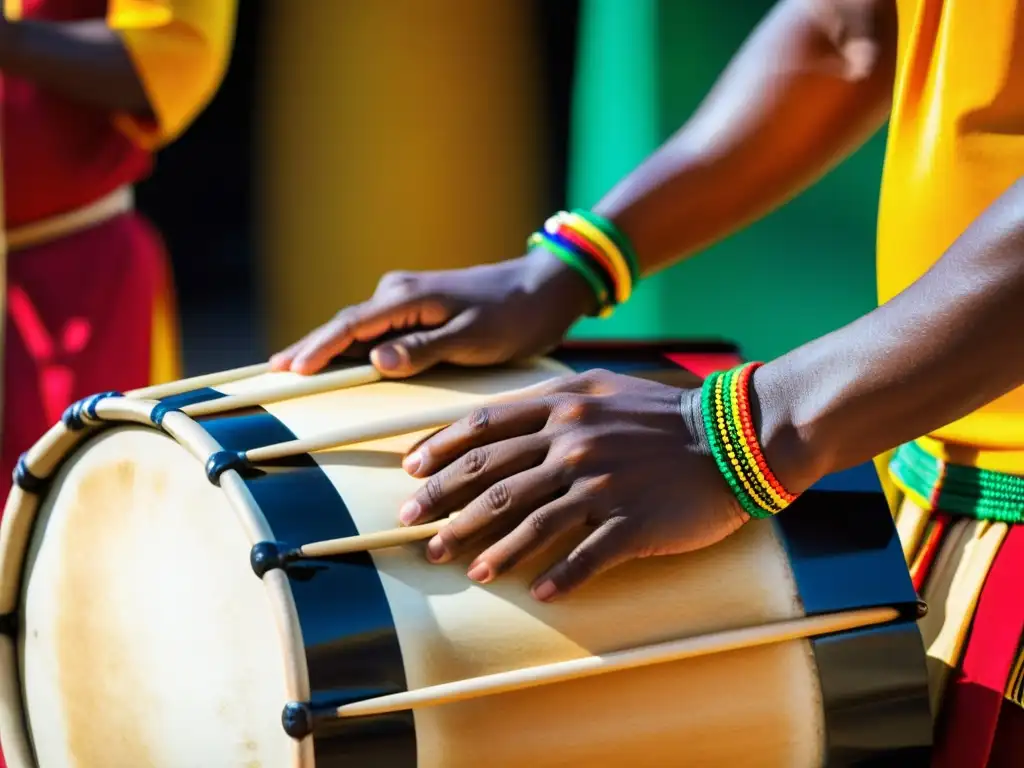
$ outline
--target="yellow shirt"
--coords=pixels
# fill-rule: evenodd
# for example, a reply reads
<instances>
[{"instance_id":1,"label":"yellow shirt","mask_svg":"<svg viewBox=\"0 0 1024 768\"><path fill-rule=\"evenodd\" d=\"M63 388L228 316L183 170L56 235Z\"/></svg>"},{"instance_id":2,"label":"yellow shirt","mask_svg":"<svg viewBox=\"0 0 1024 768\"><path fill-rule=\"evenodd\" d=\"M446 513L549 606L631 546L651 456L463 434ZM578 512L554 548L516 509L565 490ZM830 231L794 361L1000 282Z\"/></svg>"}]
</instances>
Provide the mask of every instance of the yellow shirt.
<instances>
[{"instance_id":1,"label":"yellow shirt","mask_svg":"<svg viewBox=\"0 0 1024 768\"><path fill-rule=\"evenodd\" d=\"M880 204L877 263L879 302L887 301L923 275L979 215L1024 174L1024 47L1016 44L1024 38L1024 4L1014 0L897 0L899 19L898 65ZM921 443L930 452L951 461L1024 474L1024 386L936 432Z\"/></svg>"}]
</instances>

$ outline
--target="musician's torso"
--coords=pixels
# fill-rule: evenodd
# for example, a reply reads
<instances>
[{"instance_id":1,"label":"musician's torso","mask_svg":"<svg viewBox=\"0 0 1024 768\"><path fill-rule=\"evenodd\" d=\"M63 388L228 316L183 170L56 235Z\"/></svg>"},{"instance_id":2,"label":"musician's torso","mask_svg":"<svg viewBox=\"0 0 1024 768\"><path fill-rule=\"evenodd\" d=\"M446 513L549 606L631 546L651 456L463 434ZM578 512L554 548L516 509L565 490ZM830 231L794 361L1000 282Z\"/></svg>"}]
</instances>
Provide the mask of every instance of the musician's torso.
<instances>
[{"instance_id":1,"label":"musician's torso","mask_svg":"<svg viewBox=\"0 0 1024 768\"><path fill-rule=\"evenodd\" d=\"M877 260L879 301L887 301L922 276L987 207L1024 174L1024 5L1014 0L899 0L899 58L880 207ZM992 463L1024 473L1024 388L1020 388L935 434L945 441L999 450L999 457L982 457L981 464Z\"/></svg>"}]
</instances>

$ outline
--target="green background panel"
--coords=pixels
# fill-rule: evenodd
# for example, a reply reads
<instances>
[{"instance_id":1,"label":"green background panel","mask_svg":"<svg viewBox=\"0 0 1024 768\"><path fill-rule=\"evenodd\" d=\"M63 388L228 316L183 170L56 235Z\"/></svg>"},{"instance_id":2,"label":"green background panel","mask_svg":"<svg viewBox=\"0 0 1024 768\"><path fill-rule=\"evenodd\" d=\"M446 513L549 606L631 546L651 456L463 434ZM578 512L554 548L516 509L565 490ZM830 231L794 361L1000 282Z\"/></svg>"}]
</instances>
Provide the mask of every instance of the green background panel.
<instances>
[{"instance_id":1,"label":"green background panel","mask_svg":"<svg viewBox=\"0 0 1024 768\"><path fill-rule=\"evenodd\" d=\"M738 341L749 358L768 359L844 324L875 307L875 223L885 135L881 133L811 189L766 218L708 250L651 278L638 289L632 301L607 320L584 320L573 330L574 337L654 338L668 336L716 336ZM763 0L583 0L568 193L570 206L589 206L686 121L739 46L772 4Z\"/></svg>"}]
</instances>

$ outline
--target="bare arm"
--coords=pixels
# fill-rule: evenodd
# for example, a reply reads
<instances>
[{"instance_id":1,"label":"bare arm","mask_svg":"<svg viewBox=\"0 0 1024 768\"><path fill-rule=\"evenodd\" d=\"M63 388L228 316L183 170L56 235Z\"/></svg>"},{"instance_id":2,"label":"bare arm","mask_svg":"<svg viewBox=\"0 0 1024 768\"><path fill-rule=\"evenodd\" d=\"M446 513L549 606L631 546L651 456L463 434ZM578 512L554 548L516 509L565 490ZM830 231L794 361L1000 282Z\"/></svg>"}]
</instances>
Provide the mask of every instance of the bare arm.
<instances>
[{"instance_id":1,"label":"bare arm","mask_svg":"<svg viewBox=\"0 0 1024 768\"><path fill-rule=\"evenodd\" d=\"M31 80L76 101L112 111L120 111L148 117L151 112L149 101L126 48L117 33L109 28L104 20L65 22L26 21L0 24L0 71Z\"/></svg>"},{"instance_id":2,"label":"bare arm","mask_svg":"<svg viewBox=\"0 0 1024 768\"><path fill-rule=\"evenodd\" d=\"M956 420L1024 383L1024 191L1024 181L1019 181L979 218L923 277L883 306L843 328L807 344L763 367L754 377L764 419L763 435L781 468L797 487L805 487L823 475L853 466L889 449Z\"/></svg>"},{"instance_id":3,"label":"bare arm","mask_svg":"<svg viewBox=\"0 0 1024 768\"><path fill-rule=\"evenodd\" d=\"M612 190L594 210L614 221L629 236L639 256L643 272L651 273L733 232L799 193L870 137L883 124L889 112L895 65L896 27L894 0L782 0L768 15L737 54L693 117L662 147Z\"/></svg>"}]
</instances>

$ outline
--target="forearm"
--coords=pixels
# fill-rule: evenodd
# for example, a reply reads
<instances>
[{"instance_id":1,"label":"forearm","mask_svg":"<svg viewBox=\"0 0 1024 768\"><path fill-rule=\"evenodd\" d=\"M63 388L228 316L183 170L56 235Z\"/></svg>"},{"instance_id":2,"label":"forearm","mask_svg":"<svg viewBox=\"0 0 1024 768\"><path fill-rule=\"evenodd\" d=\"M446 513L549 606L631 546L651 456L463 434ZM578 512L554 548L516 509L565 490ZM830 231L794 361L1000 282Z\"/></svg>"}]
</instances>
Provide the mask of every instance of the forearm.
<instances>
[{"instance_id":1,"label":"forearm","mask_svg":"<svg viewBox=\"0 0 1024 768\"><path fill-rule=\"evenodd\" d=\"M802 191L863 142L883 124L889 109L895 58L895 18L892 1L855 0L843 4L818 0L783 0L759 26L728 67L697 112L677 134L618 185L594 209L615 222L633 242L644 273L651 273L732 233Z\"/></svg>"},{"instance_id":2,"label":"forearm","mask_svg":"<svg viewBox=\"0 0 1024 768\"><path fill-rule=\"evenodd\" d=\"M1024 383L1024 191L1024 180L1010 189L972 226L922 278L882 307L837 331L808 344L761 368L755 376L755 387L764 417L763 431L769 459L774 455L795 486L803 487L824 475L859 464L882 452L958 419Z\"/></svg>"},{"instance_id":3,"label":"forearm","mask_svg":"<svg viewBox=\"0 0 1024 768\"><path fill-rule=\"evenodd\" d=\"M110 29L102 19L72 22L44 22L26 21L4 24L0 30L0 71L33 81L70 99L103 109L147 116L151 111L148 99L128 53L116 32Z\"/></svg>"}]
</instances>

